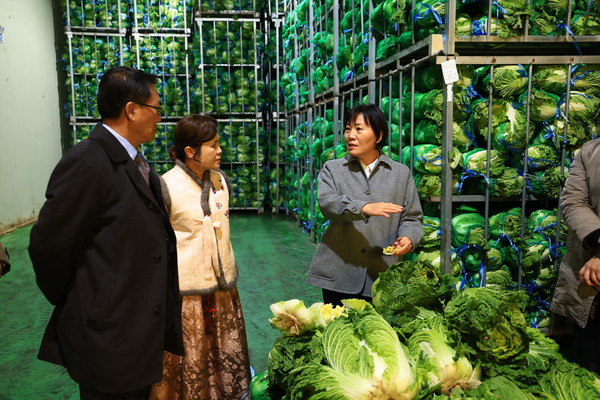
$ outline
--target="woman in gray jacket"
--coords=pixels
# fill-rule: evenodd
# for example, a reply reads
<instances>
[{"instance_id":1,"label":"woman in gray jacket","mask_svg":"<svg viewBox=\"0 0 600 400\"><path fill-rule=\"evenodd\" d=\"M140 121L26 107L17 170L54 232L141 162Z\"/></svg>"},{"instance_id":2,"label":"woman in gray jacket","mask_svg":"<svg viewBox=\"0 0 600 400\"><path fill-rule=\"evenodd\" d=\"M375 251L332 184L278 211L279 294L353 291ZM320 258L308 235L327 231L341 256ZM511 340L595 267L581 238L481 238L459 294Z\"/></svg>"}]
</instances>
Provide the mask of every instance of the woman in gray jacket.
<instances>
[{"instance_id":1,"label":"woman in gray jacket","mask_svg":"<svg viewBox=\"0 0 600 400\"><path fill-rule=\"evenodd\" d=\"M345 158L327 161L319 173L318 200L321 212L331 221L314 256L308 275L307 283L322 288L324 302L339 305L342 299L351 298L371 299L371 286L380 273L398 261L400 257L415 249L423 236L422 211L415 184L409 169L404 165L394 161L379 151L387 141L388 127L384 115L377 106L371 104L355 106L346 116L344 136L349 154ZM393 254L385 255L382 250L393 245Z\"/></svg>"}]
</instances>

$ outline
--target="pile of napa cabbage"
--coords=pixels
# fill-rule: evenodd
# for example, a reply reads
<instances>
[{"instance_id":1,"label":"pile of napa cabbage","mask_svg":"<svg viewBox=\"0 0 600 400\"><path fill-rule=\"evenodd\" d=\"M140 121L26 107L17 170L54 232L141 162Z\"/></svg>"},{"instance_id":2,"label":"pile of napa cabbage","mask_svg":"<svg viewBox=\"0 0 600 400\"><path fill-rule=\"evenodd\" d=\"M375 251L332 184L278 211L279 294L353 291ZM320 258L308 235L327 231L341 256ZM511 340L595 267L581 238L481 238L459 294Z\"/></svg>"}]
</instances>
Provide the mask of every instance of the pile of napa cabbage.
<instances>
[{"instance_id":1,"label":"pile of napa cabbage","mask_svg":"<svg viewBox=\"0 0 600 400\"><path fill-rule=\"evenodd\" d=\"M275 342L269 355L268 386L261 394L261 399L310 400L490 399L583 399L600 398L600 377L564 359L555 342L528 325L522 311L525 295L521 292L486 287L458 290L453 277L440 274L429 263L402 261L380 275L373 286L373 303L355 299L343 300L344 308L318 302L307 308L301 300L281 301L270 306L274 315L270 322L283 333Z\"/></svg>"}]
</instances>

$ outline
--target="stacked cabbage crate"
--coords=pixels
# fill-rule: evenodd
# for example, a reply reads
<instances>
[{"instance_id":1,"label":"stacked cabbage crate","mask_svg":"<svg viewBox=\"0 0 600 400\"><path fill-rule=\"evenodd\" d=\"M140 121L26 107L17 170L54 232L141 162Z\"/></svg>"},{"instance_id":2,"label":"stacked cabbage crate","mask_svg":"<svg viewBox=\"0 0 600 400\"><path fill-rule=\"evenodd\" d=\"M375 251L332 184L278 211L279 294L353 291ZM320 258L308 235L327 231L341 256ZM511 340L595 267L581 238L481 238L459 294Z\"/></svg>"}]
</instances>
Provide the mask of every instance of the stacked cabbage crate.
<instances>
[{"instance_id":1,"label":"stacked cabbage crate","mask_svg":"<svg viewBox=\"0 0 600 400\"><path fill-rule=\"evenodd\" d=\"M200 14L196 20L198 27L193 37L195 51L193 57L194 72L191 87L191 101L194 112L214 115L223 127L221 134L221 145L223 149L223 159L221 167L228 173L232 181L234 195L231 206L240 209L263 209L269 184L268 175L268 139L271 127L264 120L262 113L268 109L262 62L265 49L264 28L258 11L264 6L262 1L243 1L230 1L200 2Z\"/></svg>"},{"instance_id":2,"label":"stacked cabbage crate","mask_svg":"<svg viewBox=\"0 0 600 400\"><path fill-rule=\"evenodd\" d=\"M159 124L155 142L143 146L144 156L159 174L170 168L169 149L172 143L172 130L175 121L190 112L188 91L188 39L190 32L193 2L182 0L151 1L115 0L99 0L94 2L82 1L61 1L67 46L62 59L66 75L67 101L65 112L73 129L71 144L86 138L100 118L95 101L99 77L109 68L121 65L131 66L158 75L160 79L159 88L163 106L163 122Z\"/></svg>"},{"instance_id":3,"label":"stacked cabbage crate","mask_svg":"<svg viewBox=\"0 0 600 400\"><path fill-rule=\"evenodd\" d=\"M286 149L288 136L283 102L279 100L284 87L282 77L284 73L282 63L286 49L283 45L281 33L285 5L281 2L272 2L267 6L271 13L270 22L267 31L264 55L265 75L265 95L268 112L264 114L266 122L270 127L269 144L269 191L268 198L272 212L283 212L297 208L297 204L290 207L290 194L298 192L292 185L296 180L292 178L294 174L293 168L294 160Z\"/></svg>"},{"instance_id":4,"label":"stacked cabbage crate","mask_svg":"<svg viewBox=\"0 0 600 400\"><path fill-rule=\"evenodd\" d=\"M95 102L98 79L108 68L125 64L160 76L159 91L164 109L155 142L143 146L143 153L158 173L163 173L173 166L169 154L175 122L189 113L203 113L215 116L222 126L222 143L225 154L223 168L228 170L233 180L234 198L231 205L235 208L261 209L267 185L266 172L262 166L266 159L265 131L258 118L264 106L263 97L264 84L260 67L262 35L257 18L234 20L232 16L219 20L215 18L201 25L204 29L192 29L193 6L198 3L188 0L102 0L93 2L77 1L62 1L62 6L68 47L63 58L68 89L68 101L65 110L73 129L72 144L87 137L99 117ZM256 14L251 10L264 6L255 1L217 2L211 10L219 9L223 12ZM204 8L209 2L200 2Z\"/></svg>"},{"instance_id":5,"label":"stacked cabbage crate","mask_svg":"<svg viewBox=\"0 0 600 400\"><path fill-rule=\"evenodd\" d=\"M577 63L574 57L560 56L517 66L482 56L472 63L458 62L459 79L452 87L451 133L452 143L448 153L453 199L442 197L442 154L444 133L444 83L439 64L441 57L424 56L418 49L435 42L435 33L445 40L451 35L460 43L481 43L482 54L506 51L485 44L503 41L518 50L517 43L529 41L543 46L568 41L576 51L597 54L586 44L598 42L600 10L594 2L540 1L457 2L456 32L446 32L444 25L445 2L428 1L412 4L398 0L374 1L370 11L368 2L353 3L341 2L339 31L323 29L327 24L313 26L314 35L310 37L310 21L327 20L328 13L310 18L310 11L321 9L319 1L308 3L300 1L285 21L286 67L290 82L281 93L281 100L290 115L288 154L308 166L298 177L298 202L293 202L303 226L312 228L318 241L321 223L318 206L305 199L314 198L315 181L320 165L328 159L344 156L343 139L338 128L331 130L334 115L360 102L372 102L382 107L390 126L390 143L383 149L389 156L410 165L426 212L426 236L414 258L428 260L442 267L447 256L453 274L461 276L463 286L498 285L508 288L524 288L530 293L529 318L532 325L540 327L548 323L547 312L555 277L555 267L565 251L566 228L560 214L559 194L574 153L586 141L598 135L600 65ZM339 40L333 66L340 89L336 91L334 82L315 74L320 59L327 59L326 46L330 32ZM317 76L330 87L303 89L303 79ZM451 233L449 253L441 255L443 226ZM311 131L294 124L296 114L311 116L303 122ZM452 218L445 220L439 211L449 203ZM324 101L327 112L319 112ZM403 66L402 57L411 60ZM328 94L339 102L329 101Z\"/></svg>"},{"instance_id":6,"label":"stacked cabbage crate","mask_svg":"<svg viewBox=\"0 0 600 400\"><path fill-rule=\"evenodd\" d=\"M271 131L271 136L269 142L269 163L270 167L269 176L269 200L273 211L285 210L285 203L289 186L289 181L286 175L285 152L287 138L285 134L285 123L277 121L274 125Z\"/></svg>"}]
</instances>

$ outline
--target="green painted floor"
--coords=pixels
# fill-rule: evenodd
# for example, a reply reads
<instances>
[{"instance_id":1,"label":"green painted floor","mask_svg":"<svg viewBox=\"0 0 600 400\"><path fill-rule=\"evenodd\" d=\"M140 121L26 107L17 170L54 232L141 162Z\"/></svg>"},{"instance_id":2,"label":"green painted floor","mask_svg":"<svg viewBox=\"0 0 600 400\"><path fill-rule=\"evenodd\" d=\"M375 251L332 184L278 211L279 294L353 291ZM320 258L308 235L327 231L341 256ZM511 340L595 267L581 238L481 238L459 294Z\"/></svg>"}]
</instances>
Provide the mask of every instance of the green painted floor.
<instances>
[{"instance_id":1,"label":"green painted floor","mask_svg":"<svg viewBox=\"0 0 600 400\"><path fill-rule=\"evenodd\" d=\"M304 283L305 276L315 248L309 236L305 235L289 217L278 215L233 212L231 216L232 241L240 273L238 284L246 323L251 363L257 373L267 369L267 354L279 332L273 329L268 322L271 315L269 305L274 302L294 298L302 299L308 305L321 300L320 290ZM10 252L12 269L0 282L0 400L47 400L78 399L78 388L62 368L36 359L39 342L52 308L38 290L27 251L31 226L27 226L0 237Z\"/></svg>"}]
</instances>

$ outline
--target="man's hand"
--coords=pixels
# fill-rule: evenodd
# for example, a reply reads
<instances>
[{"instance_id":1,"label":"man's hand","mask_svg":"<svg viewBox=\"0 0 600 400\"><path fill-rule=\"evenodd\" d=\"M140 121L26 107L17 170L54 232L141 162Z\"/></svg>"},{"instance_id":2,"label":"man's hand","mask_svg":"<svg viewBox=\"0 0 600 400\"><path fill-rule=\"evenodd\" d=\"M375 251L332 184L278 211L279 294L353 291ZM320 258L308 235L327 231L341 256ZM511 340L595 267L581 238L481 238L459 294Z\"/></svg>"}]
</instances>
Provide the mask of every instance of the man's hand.
<instances>
[{"instance_id":1,"label":"man's hand","mask_svg":"<svg viewBox=\"0 0 600 400\"><path fill-rule=\"evenodd\" d=\"M364 205L362 209L362 213L367 216L383 216L389 218L390 214L403 212L404 208L405 207L391 203L377 202L379 203L368 203Z\"/></svg>"},{"instance_id":2,"label":"man's hand","mask_svg":"<svg viewBox=\"0 0 600 400\"><path fill-rule=\"evenodd\" d=\"M412 250L413 246L412 242L408 237L402 236L404 237L399 237L394 243L393 245L396 251L395 251L394 255L399 256L406 254Z\"/></svg>"},{"instance_id":3,"label":"man's hand","mask_svg":"<svg viewBox=\"0 0 600 400\"><path fill-rule=\"evenodd\" d=\"M579 272L580 281L584 283L589 286L600 285L600 257L595 256L586 262Z\"/></svg>"}]
</instances>

